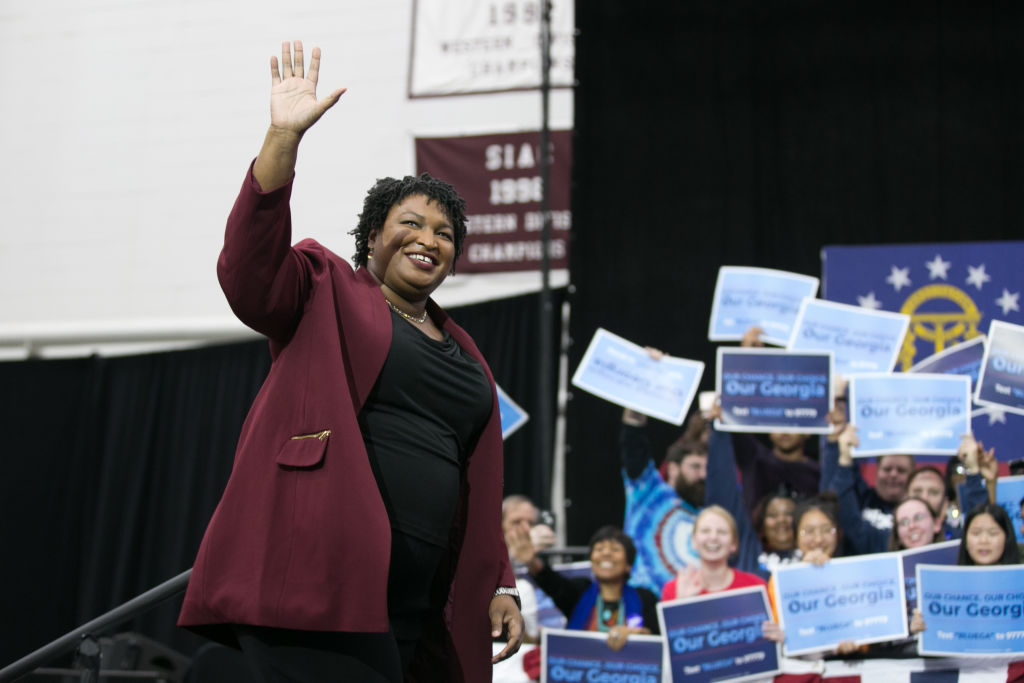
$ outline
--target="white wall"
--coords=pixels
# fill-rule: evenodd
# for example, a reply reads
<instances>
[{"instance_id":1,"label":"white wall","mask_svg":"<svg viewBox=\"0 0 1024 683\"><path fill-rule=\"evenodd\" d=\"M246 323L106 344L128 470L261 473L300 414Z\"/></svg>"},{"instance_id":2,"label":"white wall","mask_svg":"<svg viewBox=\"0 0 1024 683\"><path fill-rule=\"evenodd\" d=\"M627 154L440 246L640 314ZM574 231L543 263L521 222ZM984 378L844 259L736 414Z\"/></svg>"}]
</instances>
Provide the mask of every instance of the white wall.
<instances>
[{"instance_id":1,"label":"white wall","mask_svg":"<svg viewBox=\"0 0 1024 683\"><path fill-rule=\"evenodd\" d=\"M535 92L410 100L406 98L413 0L300 0L286 3L261 0L8 0L0 12L0 204L5 208L0 229L0 357L23 337L54 338L76 333L100 339L118 330L136 330L160 338L185 329L239 330L217 286L214 269L225 219L248 164L258 150L268 122L269 60L284 39L303 39L308 54L316 44L323 49L319 92L343 86L350 90L303 140L293 200L296 237L313 236L346 257L353 251L347 231L354 225L365 191L377 177L414 172L413 139L418 135L453 135L538 129L540 122L540 94ZM444 286L436 298L447 306L471 298L482 288L460 275ZM550 118L553 129L572 127L571 92L554 91Z\"/></svg>"}]
</instances>

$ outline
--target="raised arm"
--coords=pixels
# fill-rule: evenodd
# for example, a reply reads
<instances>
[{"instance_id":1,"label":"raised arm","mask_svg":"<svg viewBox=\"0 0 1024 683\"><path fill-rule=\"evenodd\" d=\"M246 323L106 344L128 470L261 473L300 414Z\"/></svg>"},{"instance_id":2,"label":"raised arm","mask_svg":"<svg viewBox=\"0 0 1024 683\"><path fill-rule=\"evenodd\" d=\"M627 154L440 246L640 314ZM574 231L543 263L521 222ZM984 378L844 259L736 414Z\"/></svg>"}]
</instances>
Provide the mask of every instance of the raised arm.
<instances>
[{"instance_id":1,"label":"raised arm","mask_svg":"<svg viewBox=\"0 0 1024 683\"><path fill-rule=\"evenodd\" d=\"M619 441L621 466L629 479L638 479L652 460L650 444L646 431L647 416L629 409L624 409Z\"/></svg>"},{"instance_id":2,"label":"raised arm","mask_svg":"<svg viewBox=\"0 0 1024 683\"><path fill-rule=\"evenodd\" d=\"M889 532L884 529L877 529L863 519L863 497L860 491L861 480L851 452L859 443L854 424L848 423L838 437L838 461L833 480L833 489L838 497L839 517L847 547L855 554L861 554L884 551L887 546Z\"/></svg>"},{"instance_id":3,"label":"raised arm","mask_svg":"<svg viewBox=\"0 0 1024 683\"><path fill-rule=\"evenodd\" d=\"M318 102L315 96L315 85L319 67L319 49L314 50L308 77L304 75L301 43L296 42L294 59L288 42L283 45L284 81L278 70L278 58L272 58L271 123L258 158L252 166L252 178L248 173L227 221L224 244L217 265L218 280L232 309L242 322L272 339L281 342L290 338L300 317L308 290L310 265L291 246L292 241L289 199L298 143L304 133L342 94L340 89Z\"/></svg>"},{"instance_id":4,"label":"raised arm","mask_svg":"<svg viewBox=\"0 0 1024 683\"><path fill-rule=\"evenodd\" d=\"M253 175L264 191L269 191L282 186L290 180L295 168L298 146L304 133L330 108L338 101L346 89L337 89L318 101L316 93L321 53L319 46L313 49L307 73L304 68L304 55L301 41L295 41L290 45L286 40L282 45L281 64L275 56L270 61L272 83L270 104L271 122L262 147L253 168Z\"/></svg>"},{"instance_id":5,"label":"raised arm","mask_svg":"<svg viewBox=\"0 0 1024 683\"><path fill-rule=\"evenodd\" d=\"M733 515L739 535L736 568L766 577L758 562L762 546L743 501L737 484L736 465L733 449L733 443L729 434L712 431L708 446L708 462L705 495L705 505L719 504ZM721 407L716 403L712 411L718 411ZM708 419L713 424L714 413Z\"/></svg>"}]
</instances>

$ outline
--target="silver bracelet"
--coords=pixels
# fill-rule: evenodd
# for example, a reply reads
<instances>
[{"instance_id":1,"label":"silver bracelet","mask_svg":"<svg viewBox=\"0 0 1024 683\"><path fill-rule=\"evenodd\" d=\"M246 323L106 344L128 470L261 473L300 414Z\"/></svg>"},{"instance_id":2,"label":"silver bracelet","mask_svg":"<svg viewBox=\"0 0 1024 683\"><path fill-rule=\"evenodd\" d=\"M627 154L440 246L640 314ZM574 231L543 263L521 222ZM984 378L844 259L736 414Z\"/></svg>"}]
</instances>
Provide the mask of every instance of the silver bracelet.
<instances>
[{"instance_id":1,"label":"silver bracelet","mask_svg":"<svg viewBox=\"0 0 1024 683\"><path fill-rule=\"evenodd\" d=\"M507 595L513 598L520 612L522 608L520 595L518 589L514 587L499 586L495 591L493 597L496 597L500 595Z\"/></svg>"}]
</instances>

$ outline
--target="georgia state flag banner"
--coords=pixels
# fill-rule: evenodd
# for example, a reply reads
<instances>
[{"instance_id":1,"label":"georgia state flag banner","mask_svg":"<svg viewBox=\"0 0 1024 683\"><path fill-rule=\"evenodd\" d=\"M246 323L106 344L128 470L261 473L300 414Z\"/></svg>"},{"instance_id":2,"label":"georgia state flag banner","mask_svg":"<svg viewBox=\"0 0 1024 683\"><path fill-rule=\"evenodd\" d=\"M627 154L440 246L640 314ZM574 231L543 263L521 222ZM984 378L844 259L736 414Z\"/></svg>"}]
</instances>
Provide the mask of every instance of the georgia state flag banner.
<instances>
[{"instance_id":1,"label":"georgia state flag banner","mask_svg":"<svg viewBox=\"0 0 1024 683\"><path fill-rule=\"evenodd\" d=\"M905 372L916 362L955 344L982 335L993 318L1024 325L1021 295L1024 288L1021 266L1024 261L1024 242L966 242L907 245L849 246L829 246L822 249L823 297L829 300L873 309L900 312L911 316L911 325L898 358L896 369Z\"/></svg>"},{"instance_id":2,"label":"georgia state flag banner","mask_svg":"<svg viewBox=\"0 0 1024 683\"><path fill-rule=\"evenodd\" d=\"M1024 277L1020 268L1024 260L1024 241L987 242L937 243L907 245L827 246L822 249L822 297L829 300L873 309L903 313L911 316L911 321L893 371L906 372L916 363L959 343L984 335L992 320L1000 320L1024 326ZM972 412L972 428L977 439L996 448L996 457L1003 461L1012 459L1024 436L1024 418L998 409L988 408Z\"/></svg>"}]
</instances>

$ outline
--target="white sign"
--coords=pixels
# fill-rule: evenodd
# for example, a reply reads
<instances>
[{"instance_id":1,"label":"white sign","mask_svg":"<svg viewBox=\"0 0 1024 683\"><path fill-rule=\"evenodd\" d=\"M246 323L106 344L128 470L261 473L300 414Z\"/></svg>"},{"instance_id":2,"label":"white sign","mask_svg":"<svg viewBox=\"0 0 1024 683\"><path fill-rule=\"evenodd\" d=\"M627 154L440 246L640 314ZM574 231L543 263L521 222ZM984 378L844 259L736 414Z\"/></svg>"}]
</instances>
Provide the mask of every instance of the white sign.
<instances>
[{"instance_id":1,"label":"white sign","mask_svg":"<svg viewBox=\"0 0 1024 683\"><path fill-rule=\"evenodd\" d=\"M540 37L542 0L414 0L408 94L410 98L507 91L539 88L541 83L541 60ZM574 79L574 3L568 0L559 0L551 4L550 33L551 87L571 87Z\"/></svg>"}]
</instances>

